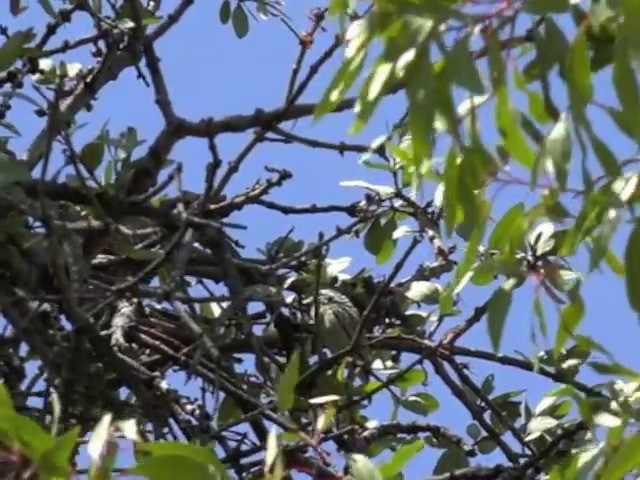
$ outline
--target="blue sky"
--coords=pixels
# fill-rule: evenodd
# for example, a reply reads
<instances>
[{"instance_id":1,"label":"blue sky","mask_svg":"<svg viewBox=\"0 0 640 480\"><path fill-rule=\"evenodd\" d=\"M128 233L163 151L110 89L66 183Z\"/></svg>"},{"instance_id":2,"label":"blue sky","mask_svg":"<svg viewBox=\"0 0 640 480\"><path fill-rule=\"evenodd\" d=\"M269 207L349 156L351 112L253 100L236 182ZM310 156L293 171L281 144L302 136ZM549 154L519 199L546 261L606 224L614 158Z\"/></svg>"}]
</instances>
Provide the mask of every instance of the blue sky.
<instances>
[{"instance_id":1,"label":"blue sky","mask_svg":"<svg viewBox=\"0 0 640 480\"><path fill-rule=\"evenodd\" d=\"M253 112L257 106L266 110L281 106L291 66L298 50L296 41L284 26L273 20L252 25L248 38L237 40L230 26L220 26L218 19L219 2L196 2L184 19L157 46L174 107L179 115L192 119ZM239 192L266 175L264 165L287 168L294 173L295 179L273 194L273 199L291 204L344 203L359 199L362 192L337 185L341 180L364 179L373 183L391 183L385 174L363 168L355 154L340 155L336 153L287 145L265 144L254 150L226 193ZM640 367L640 363L634 354L638 324L628 307L622 281L607 272L592 274L582 289L588 312L583 329L613 351L620 361L630 366ZM90 140L107 120L112 133L133 125L141 138L152 139L162 126L162 119L154 103L153 92L135 78L135 71L131 70L101 91L93 112L81 114L80 120L89 122L77 139ZM289 217L255 208L249 208L230 219L250 226L237 237L246 244L248 254L296 226L294 235L312 241L320 230L332 230L337 221L347 222L337 216ZM314 126L310 120L299 121L294 132L329 141L342 140L365 143L382 134L404 109L404 97L397 96L387 100L364 131L353 138L347 138L346 132L351 120L351 113L327 116ZM517 292L503 338L503 352L511 353L516 349L530 354L529 328L532 321L532 288L524 287ZM184 163L184 188L200 191L204 180L204 169L209 157L206 142L189 140L177 145L170 158ZM527 388L534 404L552 385L512 370L497 369L491 364L476 363L473 367L477 380L492 372L497 374L496 392ZM427 420L443 423L462 434L470 420L435 379L427 390L441 399L441 409ZM351 272L374 264L374 259L364 250L359 240L338 243L331 251L331 257L349 256L353 258ZM16 103L9 119L21 129L24 137L13 144L20 152L36 129L30 107L21 107ZM625 158L636 152L604 119L598 118L596 129ZM338 64L338 56L317 76L302 101L316 101L322 94ZM508 187L496 198L495 213L520 200L530 201L536 198L522 187ZM230 134L218 140L220 152L224 160L232 159L250 137L243 134ZM306 12L314 5L309 2L293 2L285 8L299 29L307 28ZM463 294L463 308L469 312L488 297L494 289L493 285ZM490 349L486 328L483 322L464 339L463 345ZM602 100L614 102L608 72L598 76L595 87ZM34 1L31 10L10 25L42 24L43 16ZM388 420L390 409L387 402L376 402L369 414L380 421ZM89 33L91 25L74 24L65 27L64 35L70 38ZM419 461L412 464L405 477L409 479L424 477L429 469ZM319 36L309 58L314 59L333 38L328 32ZM424 245L412 259L413 265L434 258L430 246ZM574 264L576 269L584 272L588 264L586 255L579 255ZM86 52L71 55L67 60L86 63L91 59ZM495 134L488 131L484 138L490 150L495 142ZM548 320L555 326L555 315L546 301ZM490 109L482 123L490 125L493 117ZM614 245L620 255L624 244L619 238ZM425 185L426 193L433 191L434 185ZM595 378L587 373L583 378L588 381Z\"/></svg>"}]
</instances>

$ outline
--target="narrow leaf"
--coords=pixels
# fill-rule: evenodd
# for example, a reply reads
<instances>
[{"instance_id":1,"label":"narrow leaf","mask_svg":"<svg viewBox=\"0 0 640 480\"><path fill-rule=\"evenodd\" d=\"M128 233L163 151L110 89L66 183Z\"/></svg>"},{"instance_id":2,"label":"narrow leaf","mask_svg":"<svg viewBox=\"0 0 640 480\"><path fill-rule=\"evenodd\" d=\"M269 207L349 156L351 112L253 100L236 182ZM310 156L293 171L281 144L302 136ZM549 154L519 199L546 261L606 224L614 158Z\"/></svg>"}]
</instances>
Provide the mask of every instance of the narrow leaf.
<instances>
[{"instance_id":1,"label":"narrow leaf","mask_svg":"<svg viewBox=\"0 0 640 480\"><path fill-rule=\"evenodd\" d=\"M629 237L625 251L625 280L627 293L631 307L635 312L640 313L640 222L637 221Z\"/></svg>"},{"instance_id":2,"label":"narrow leaf","mask_svg":"<svg viewBox=\"0 0 640 480\"><path fill-rule=\"evenodd\" d=\"M472 93L478 95L484 94L485 88L469 48L469 39L467 35L458 39L446 56L447 66L454 83L466 89Z\"/></svg>"},{"instance_id":3,"label":"narrow leaf","mask_svg":"<svg viewBox=\"0 0 640 480\"><path fill-rule=\"evenodd\" d=\"M611 458L609 458L604 467L600 472L600 478L608 480L616 480L621 479L627 474L640 467L640 456L637 451L640 451L640 434L637 433L630 437L623 439L621 445L616 449Z\"/></svg>"},{"instance_id":4,"label":"narrow leaf","mask_svg":"<svg viewBox=\"0 0 640 480\"><path fill-rule=\"evenodd\" d=\"M279 381L277 390L278 396L278 406L281 411L285 412L289 410L293 407L295 398L295 388L300 375L300 351L295 351L291 357L288 364Z\"/></svg>"},{"instance_id":5,"label":"narrow leaf","mask_svg":"<svg viewBox=\"0 0 640 480\"><path fill-rule=\"evenodd\" d=\"M506 318L512 302L512 292L515 284L513 279L509 279L500 287L495 291L489 301L488 308L488 328L493 350L497 352L499 349Z\"/></svg>"}]
</instances>

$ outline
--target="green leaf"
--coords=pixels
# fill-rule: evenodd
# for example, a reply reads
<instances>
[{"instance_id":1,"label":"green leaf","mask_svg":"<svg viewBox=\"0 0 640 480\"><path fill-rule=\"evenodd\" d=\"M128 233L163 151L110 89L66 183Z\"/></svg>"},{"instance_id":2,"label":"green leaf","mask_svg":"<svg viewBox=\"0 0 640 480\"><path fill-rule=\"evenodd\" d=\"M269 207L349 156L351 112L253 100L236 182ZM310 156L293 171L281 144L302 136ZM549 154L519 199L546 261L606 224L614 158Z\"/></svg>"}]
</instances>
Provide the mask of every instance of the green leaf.
<instances>
[{"instance_id":1,"label":"green leaf","mask_svg":"<svg viewBox=\"0 0 640 480\"><path fill-rule=\"evenodd\" d=\"M377 102L384 91L385 88L392 76L394 64L390 62L380 60L376 66L370 76L366 90L366 100L369 102ZM361 118L366 122L369 118Z\"/></svg>"},{"instance_id":2,"label":"green leaf","mask_svg":"<svg viewBox=\"0 0 640 480\"><path fill-rule=\"evenodd\" d=\"M48 15L54 20L58 21L59 17L56 10L54 9L49 0L38 0L38 2L44 11Z\"/></svg>"},{"instance_id":3,"label":"green leaf","mask_svg":"<svg viewBox=\"0 0 640 480\"><path fill-rule=\"evenodd\" d=\"M505 77L505 68L500 48L495 39L491 38L488 45L489 49L489 63L491 74L491 81L496 94L495 120L499 132L504 142L504 149L519 163L529 169L533 166L535 157L522 132L517 116L519 112L515 111L510 103L508 88Z\"/></svg>"},{"instance_id":4,"label":"green leaf","mask_svg":"<svg viewBox=\"0 0 640 480\"><path fill-rule=\"evenodd\" d=\"M545 339L548 337L548 333L547 324L541 299L539 295L534 297L534 303L533 305L534 313L538 321L538 327L542 335Z\"/></svg>"},{"instance_id":5,"label":"green leaf","mask_svg":"<svg viewBox=\"0 0 640 480\"><path fill-rule=\"evenodd\" d=\"M640 467L640 457L637 452L640 451L640 433L635 434L622 440L621 445L616 448L614 452L600 471L600 478L608 480L616 480L621 479L627 474Z\"/></svg>"},{"instance_id":6,"label":"green leaf","mask_svg":"<svg viewBox=\"0 0 640 480\"><path fill-rule=\"evenodd\" d=\"M596 442L588 446L581 448L577 456L577 467L575 473L575 478L580 480L592 478L593 474L599 465L602 465L602 461L605 455L606 449L606 442ZM560 478L557 477L551 478L548 480L563 480L563 477Z\"/></svg>"},{"instance_id":7,"label":"green leaf","mask_svg":"<svg viewBox=\"0 0 640 480\"><path fill-rule=\"evenodd\" d=\"M478 441L476 445L479 452L484 455L487 455L493 452L497 448L497 444L493 440L488 437L484 437Z\"/></svg>"},{"instance_id":8,"label":"green leaf","mask_svg":"<svg viewBox=\"0 0 640 480\"><path fill-rule=\"evenodd\" d=\"M231 17L231 5L229 0L224 0L221 4L219 11L219 19L222 24L227 24L229 21Z\"/></svg>"},{"instance_id":9,"label":"green leaf","mask_svg":"<svg viewBox=\"0 0 640 480\"><path fill-rule=\"evenodd\" d=\"M424 369L417 367L405 372L392 383L399 388L404 389L408 389L413 386L423 383L426 379L426 374Z\"/></svg>"},{"instance_id":10,"label":"green leaf","mask_svg":"<svg viewBox=\"0 0 640 480\"><path fill-rule=\"evenodd\" d=\"M89 172L94 173L102 163L105 152L105 146L103 142L96 139L86 144L79 153L79 160Z\"/></svg>"},{"instance_id":11,"label":"green leaf","mask_svg":"<svg viewBox=\"0 0 640 480\"><path fill-rule=\"evenodd\" d=\"M507 211L493 229L488 241L489 247L493 249L502 250L510 244L511 237L513 233L520 233L516 231L524 229L519 228L523 222L525 214L525 208L523 203L519 202Z\"/></svg>"},{"instance_id":12,"label":"green leaf","mask_svg":"<svg viewBox=\"0 0 640 480\"><path fill-rule=\"evenodd\" d=\"M529 13L540 16L555 13L565 13L569 11L570 4L570 0L526 0L523 5L523 10Z\"/></svg>"},{"instance_id":13,"label":"green leaf","mask_svg":"<svg viewBox=\"0 0 640 480\"><path fill-rule=\"evenodd\" d=\"M512 293L515 286L515 279L507 279L493 294L488 303L488 322L487 320L489 334L494 352L499 350L501 339L507 315L511 305L512 299Z\"/></svg>"},{"instance_id":14,"label":"green leaf","mask_svg":"<svg viewBox=\"0 0 640 480\"><path fill-rule=\"evenodd\" d=\"M391 459L380 466L379 470L385 480L390 479L402 472L408 462L423 449L425 445L425 441L421 439L417 439L410 443L402 446L393 453Z\"/></svg>"},{"instance_id":15,"label":"green leaf","mask_svg":"<svg viewBox=\"0 0 640 480\"><path fill-rule=\"evenodd\" d=\"M450 51L446 55L446 63L448 70L453 82L458 85L477 95L481 95L485 92L485 88L469 48L469 35L459 38L454 44Z\"/></svg>"},{"instance_id":16,"label":"green leaf","mask_svg":"<svg viewBox=\"0 0 640 480\"><path fill-rule=\"evenodd\" d=\"M481 429L477 423L472 423L467 426L466 431L470 438L471 438L475 441L476 441L480 438L482 434L482 430Z\"/></svg>"},{"instance_id":17,"label":"green leaf","mask_svg":"<svg viewBox=\"0 0 640 480\"><path fill-rule=\"evenodd\" d=\"M366 58L367 50L364 48L371 39L369 32L363 20L359 20L351 25L349 32L353 31L355 27L362 27L359 29L355 28L354 37L349 39L348 47L351 51L332 79L322 98L318 103L314 111L314 120L317 120L327 113L333 111L344 96L348 89L352 86L363 67Z\"/></svg>"},{"instance_id":18,"label":"green leaf","mask_svg":"<svg viewBox=\"0 0 640 480\"><path fill-rule=\"evenodd\" d=\"M432 135L436 125L436 116L439 116L441 122L445 124L447 130L453 138L454 144L459 145L465 144L460 133L460 116L454 102L452 94L452 88L449 70L442 69L436 74L434 83L435 89L433 93L436 103L436 115L432 124L430 134Z\"/></svg>"},{"instance_id":19,"label":"green leaf","mask_svg":"<svg viewBox=\"0 0 640 480\"><path fill-rule=\"evenodd\" d=\"M218 412L217 420L221 428L230 423L234 422L243 415L243 412L232 397L226 394L220 405Z\"/></svg>"},{"instance_id":20,"label":"green leaf","mask_svg":"<svg viewBox=\"0 0 640 480\"><path fill-rule=\"evenodd\" d=\"M535 160L535 156L522 131L518 120L519 112L515 111L511 105L506 87L502 86L496 95L497 99L495 111L495 117L498 128L504 142L504 148L517 162L529 170L534 166Z\"/></svg>"},{"instance_id":21,"label":"green leaf","mask_svg":"<svg viewBox=\"0 0 640 480\"><path fill-rule=\"evenodd\" d=\"M300 375L300 351L295 351L291 357L287 366L279 380L277 389L278 401L278 406L281 411L285 412L289 410L293 407L295 398L295 388Z\"/></svg>"},{"instance_id":22,"label":"green leaf","mask_svg":"<svg viewBox=\"0 0 640 480\"><path fill-rule=\"evenodd\" d=\"M600 164L605 172L610 178L617 178L621 173L620 165L618 160L615 155L607 145L607 144L600 139L595 133L590 124L586 130L592 144L593 150Z\"/></svg>"},{"instance_id":23,"label":"green leaf","mask_svg":"<svg viewBox=\"0 0 640 480\"><path fill-rule=\"evenodd\" d=\"M137 448L150 454L146 459L155 458L172 458L176 461L188 461L192 462L189 468L193 467L194 471L203 471L195 465L199 464L205 468L209 473L206 478L218 478L212 477L211 468L215 469L219 474L226 478L226 469L216 454L212 446L204 447L206 446L185 443L176 441L168 441L162 442L142 443L137 445ZM181 474L176 478L184 478ZM170 478L162 476L158 478Z\"/></svg>"},{"instance_id":24,"label":"green leaf","mask_svg":"<svg viewBox=\"0 0 640 480\"><path fill-rule=\"evenodd\" d=\"M355 480L383 480L383 477L376 465L367 457L361 454L350 454L348 457L348 464Z\"/></svg>"},{"instance_id":25,"label":"green leaf","mask_svg":"<svg viewBox=\"0 0 640 480\"><path fill-rule=\"evenodd\" d=\"M145 457L134 467L127 472L130 474L145 477L151 480L174 480L178 478L185 480L218 480L218 475L215 475L207 464L189 457L168 454L168 455L155 456Z\"/></svg>"},{"instance_id":26,"label":"green leaf","mask_svg":"<svg viewBox=\"0 0 640 480\"><path fill-rule=\"evenodd\" d=\"M627 241L625 252L625 281L628 299L632 308L635 312L640 313L640 222L637 221Z\"/></svg>"},{"instance_id":27,"label":"green leaf","mask_svg":"<svg viewBox=\"0 0 640 480\"><path fill-rule=\"evenodd\" d=\"M623 19L621 32L628 45L630 54L634 62L640 61L640 40L638 34L638 25L640 25L640 3L635 0L623 0L620 2L622 9Z\"/></svg>"},{"instance_id":28,"label":"green leaf","mask_svg":"<svg viewBox=\"0 0 640 480\"><path fill-rule=\"evenodd\" d=\"M15 415L12 423L15 430L14 438L17 439L18 444L22 446L26 455L31 459L35 461L47 450L53 446L55 441L53 437L44 430L40 425L30 418L20 415Z\"/></svg>"},{"instance_id":29,"label":"green leaf","mask_svg":"<svg viewBox=\"0 0 640 480\"><path fill-rule=\"evenodd\" d=\"M585 309L584 303L578 292L570 292L571 302L563 308L561 312L560 323L557 330L554 345L554 356L557 358L567 341L574 333L584 317Z\"/></svg>"},{"instance_id":30,"label":"green leaf","mask_svg":"<svg viewBox=\"0 0 640 480\"><path fill-rule=\"evenodd\" d=\"M488 374L484 380L483 381L480 387L481 392L486 396L488 396L492 394L495 389L495 375L493 374Z\"/></svg>"},{"instance_id":31,"label":"green leaf","mask_svg":"<svg viewBox=\"0 0 640 480\"><path fill-rule=\"evenodd\" d=\"M518 89L526 93L528 100L528 109L534 119L540 123L547 123L550 119L550 115L547 110L543 96L536 91L527 88L526 80L522 73L517 68L513 68L514 83Z\"/></svg>"},{"instance_id":32,"label":"green leaf","mask_svg":"<svg viewBox=\"0 0 640 480\"><path fill-rule=\"evenodd\" d=\"M440 403L435 397L425 392L421 392L410 395L406 398L401 400L402 407L418 415L426 416L436 411L440 408Z\"/></svg>"},{"instance_id":33,"label":"green leaf","mask_svg":"<svg viewBox=\"0 0 640 480\"><path fill-rule=\"evenodd\" d=\"M526 434L526 440L531 440L536 438L546 431L558 425L559 421L553 417L547 416L541 415L543 416L537 416L532 418L527 425Z\"/></svg>"},{"instance_id":34,"label":"green leaf","mask_svg":"<svg viewBox=\"0 0 640 480\"><path fill-rule=\"evenodd\" d=\"M556 180L562 191L566 190L567 186L569 165L571 158L571 140L569 127L566 114L562 113L560 117L544 141L540 153L536 158L535 163L530 179L530 187L533 191L537 185L540 172L543 167L549 172L555 174Z\"/></svg>"},{"instance_id":35,"label":"green leaf","mask_svg":"<svg viewBox=\"0 0 640 480\"><path fill-rule=\"evenodd\" d=\"M615 362L610 363L606 363L595 361L591 361L586 364L599 374L604 375L624 376L631 377L638 377L638 372Z\"/></svg>"},{"instance_id":36,"label":"green leaf","mask_svg":"<svg viewBox=\"0 0 640 480\"><path fill-rule=\"evenodd\" d=\"M537 30L534 36L536 57L524 67L523 74L527 82L544 79L556 64L564 62L569 47L569 43L563 31L553 20L551 16L546 16L543 24L544 28ZM543 96L546 106L547 111L552 117L556 107L551 103L543 84Z\"/></svg>"},{"instance_id":37,"label":"green leaf","mask_svg":"<svg viewBox=\"0 0 640 480\"><path fill-rule=\"evenodd\" d=\"M492 36L488 43L489 51L489 67L491 74L491 83L496 93L495 121L504 143L504 148L516 161L529 170L533 166L535 158L520 127L519 112L513 108L509 99L509 92L505 72L505 68L500 47L495 39Z\"/></svg>"},{"instance_id":38,"label":"green leaf","mask_svg":"<svg viewBox=\"0 0 640 480\"><path fill-rule=\"evenodd\" d=\"M55 440L55 444L46 450L38 460L37 462L41 472L52 477L67 477L71 472L70 462L76 449L78 439L80 432L80 427L74 427L61 437Z\"/></svg>"},{"instance_id":39,"label":"green leaf","mask_svg":"<svg viewBox=\"0 0 640 480\"><path fill-rule=\"evenodd\" d=\"M443 210L444 220L447 232L447 236L450 236L457 223L458 206L459 204L457 192L458 184L460 159L452 145L445 162L444 177L444 184L440 186L444 189Z\"/></svg>"},{"instance_id":40,"label":"green leaf","mask_svg":"<svg viewBox=\"0 0 640 480\"><path fill-rule=\"evenodd\" d=\"M640 116L640 92L638 86L636 75L630 63L629 52L626 43L621 39L616 43L614 61L612 72L612 78L615 91L622 109L622 114L635 131L635 138L640 138L640 128L637 121Z\"/></svg>"},{"instance_id":41,"label":"green leaf","mask_svg":"<svg viewBox=\"0 0 640 480\"><path fill-rule=\"evenodd\" d=\"M10 413L15 411L9 390L7 388L5 384L0 384L0 413Z\"/></svg>"},{"instance_id":42,"label":"green leaf","mask_svg":"<svg viewBox=\"0 0 640 480\"><path fill-rule=\"evenodd\" d=\"M431 138L433 134L436 108L436 103L431 92L436 90L433 66L426 49L425 52L418 55L410 65L405 76L406 86L406 93L409 104L409 126L412 142L415 166L431 156L432 144Z\"/></svg>"},{"instance_id":43,"label":"green leaf","mask_svg":"<svg viewBox=\"0 0 640 480\"><path fill-rule=\"evenodd\" d=\"M383 225L378 218L374 220L365 234L364 245L368 252L375 256L378 264L383 264L390 258L395 248L396 242L393 238L393 232L397 229L397 224L394 218L390 217Z\"/></svg>"},{"instance_id":44,"label":"green leaf","mask_svg":"<svg viewBox=\"0 0 640 480\"><path fill-rule=\"evenodd\" d=\"M593 94L593 88L591 82L591 72L589 55L586 34L581 30L576 36L570 48L566 59L567 67L568 84L570 88L569 93L572 99L578 102L578 106L582 109L592 100Z\"/></svg>"},{"instance_id":45,"label":"green leaf","mask_svg":"<svg viewBox=\"0 0 640 480\"><path fill-rule=\"evenodd\" d=\"M478 249L484 237L488 218L490 214L491 207L489 203L482 200L477 201L477 213L475 213L476 220L473 224L465 218L464 226L471 226L473 229L467 244L465 254L459 263L455 273L455 281L454 294L458 295L475 274L474 269L477 265L478 253Z\"/></svg>"},{"instance_id":46,"label":"green leaf","mask_svg":"<svg viewBox=\"0 0 640 480\"><path fill-rule=\"evenodd\" d=\"M36 38L32 28L29 29L16 32L8 38L0 48L0 71L8 70L24 53L26 45Z\"/></svg>"},{"instance_id":47,"label":"green leaf","mask_svg":"<svg viewBox=\"0 0 640 480\"><path fill-rule=\"evenodd\" d=\"M232 14L232 25L236 36L240 39L244 38L248 34L249 28L249 23L248 16L246 12L239 2L234 8Z\"/></svg>"},{"instance_id":48,"label":"green leaf","mask_svg":"<svg viewBox=\"0 0 640 480\"><path fill-rule=\"evenodd\" d=\"M457 191L458 195L458 204L462 211L463 222L457 226L457 233L468 243L473 232L477 230L480 240L484 235L485 221L489 214L487 206L482 197L481 191L485 184L487 173L493 161L492 157L477 143L475 146L464 150L459 166Z\"/></svg>"},{"instance_id":49,"label":"green leaf","mask_svg":"<svg viewBox=\"0 0 640 480\"><path fill-rule=\"evenodd\" d=\"M470 463L465 453L461 448L454 446L444 452L438 459L433 471L433 475L443 475L464 468L469 467Z\"/></svg>"},{"instance_id":50,"label":"green leaf","mask_svg":"<svg viewBox=\"0 0 640 480\"><path fill-rule=\"evenodd\" d=\"M113 160L109 160L104 168L104 170L102 174L102 183L104 186L113 184L113 177L115 173L115 163Z\"/></svg>"},{"instance_id":51,"label":"green leaf","mask_svg":"<svg viewBox=\"0 0 640 480\"><path fill-rule=\"evenodd\" d=\"M621 276L625 276L625 267L617 256L613 251L609 249L605 254L605 261L609 267L616 275Z\"/></svg>"}]
</instances>

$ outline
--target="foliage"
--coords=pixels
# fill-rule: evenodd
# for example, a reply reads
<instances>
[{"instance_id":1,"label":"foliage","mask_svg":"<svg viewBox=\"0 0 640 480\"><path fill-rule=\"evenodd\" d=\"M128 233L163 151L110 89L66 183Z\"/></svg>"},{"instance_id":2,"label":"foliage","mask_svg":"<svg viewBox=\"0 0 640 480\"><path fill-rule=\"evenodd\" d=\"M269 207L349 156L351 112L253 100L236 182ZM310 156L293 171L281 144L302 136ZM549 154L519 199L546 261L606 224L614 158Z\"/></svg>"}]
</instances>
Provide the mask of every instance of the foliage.
<instances>
[{"instance_id":1,"label":"foliage","mask_svg":"<svg viewBox=\"0 0 640 480\"><path fill-rule=\"evenodd\" d=\"M412 478L447 479L620 479L640 472L640 375L606 348L606 338L593 338L582 331L590 309L583 289L601 271L615 279L610 287L625 290L629 313L640 314L640 161L636 155L640 138L639 39L640 8L635 0L457 0L330 0L312 11L304 27L280 0L220 0L217 28L229 24L239 41L249 42L257 20L280 22L299 46L281 106L252 113L192 120L177 114L160 60L160 44L199 2L41 0L36 4L10 0L0 30L0 305L5 329L0 342L0 468L3 478L68 478L79 473L99 480L123 472L153 479L296 478L359 480ZM290 170L268 166L267 177L238 192L232 187L250 154L269 143L326 150L327 155L359 156L363 178L340 183L360 196L355 202L328 204L323 192L308 192L308 206L275 201L273 193L296 178ZM151 90L164 123L151 140L140 138L138 124L117 132L105 125L84 141L100 92L130 70ZM344 223L312 240L288 233L267 241L257 257L246 254L236 236L245 227L258 232L260 225L240 225L232 218L252 207L292 217L341 217ZM387 101L404 109L383 134L367 143L333 142L292 132L296 121L313 118L319 131L331 115L352 113L351 135L363 134ZM183 189L186 160L170 158L179 143L189 139L206 140L210 154L199 193ZM536 404L526 395L531 384L523 381L521 390L497 392L500 371L549 380L554 385ZM330 251L343 240L362 247L371 263L348 275L352 258L331 258ZM515 321L530 332L533 354L512 353L504 334ZM456 401L470 421L463 433L451 422L430 421L449 402ZM226 134L246 134L246 144L235 157L224 161L218 146ZM67 26L88 20L96 29L87 36L60 40ZM307 104L309 86L323 70L331 74L322 96ZM476 326L484 324L487 349L476 348L468 339ZM534 320L528 323L511 307L525 300ZM488 361L496 371L478 380L473 366ZM34 108L28 120L13 121L14 106ZM24 27L24 17L36 11L47 23ZM367 407L382 402L390 416L382 421ZM92 65L71 61L76 53L91 49ZM528 195L498 202L505 188ZM124 466L122 452L133 445L134 462ZM382 173L387 183L370 183L369 172ZM420 476L409 473L415 459L421 461ZM427 244L432 253L428 262L420 252ZM89 465L77 464L84 447Z\"/></svg>"}]
</instances>

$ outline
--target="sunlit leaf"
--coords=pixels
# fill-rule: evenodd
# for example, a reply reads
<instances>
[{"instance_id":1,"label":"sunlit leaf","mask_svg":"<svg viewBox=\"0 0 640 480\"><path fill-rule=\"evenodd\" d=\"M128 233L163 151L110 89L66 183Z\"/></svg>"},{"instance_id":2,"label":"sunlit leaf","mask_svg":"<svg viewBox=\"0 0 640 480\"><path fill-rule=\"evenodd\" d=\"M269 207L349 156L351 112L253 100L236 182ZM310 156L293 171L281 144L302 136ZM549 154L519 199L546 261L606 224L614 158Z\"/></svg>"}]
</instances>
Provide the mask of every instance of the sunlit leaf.
<instances>
[{"instance_id":1,"label":"sunlit leaf","mask_svg":"<svg viewBox=\"0 0 640 480\"><path fill-rule=\"evenodd\" d=\"M409 396L401 401L402 407L418 415L426 416L434 412L439 409L440 405L439 401L433 396L425 392L419 392Z\"/></svg>"},{"instance_id":2,"label":"sunlit leaf","mask_svg":"<svg viewBox=\"0 0 640 480\"><path fill-rule=\"evenodd\" d=\"M571 140L568 122L566 114L562 113L559 119L545 139L540 152L535 161L535 165L531 177L530 186L532 190L536 187L541 168L546 169L549 173L554 175L559 186L563 190L567 189L568 173L571 156Z\"/></svg>"},{"instance_id":3,"label":"sunlit leaf","mask_svg":"<svg viewBox=\"0 0 640 480\"><path fill-rule=\"evenodd\" d=\"M105 413L102 417L93 431L87 445L87 452L92 462L97 463L99 462L110 438L110 433L113 416L111 413Z\"/></svg>"},{"instance_id":4,"label":"sunlit leaf","mask_svg":"<svg viewBox=\"0 0 640 480\"><path fill-rule=\"evenodd\" d=\"M426 379L426 374L424 368L415 368L403 373L398 379L393 382L394 385L402 389L407 389L413 386L415 386L425 381Z\"/></svg>"},{"instance_id":5,"label":"sunlit leaf","mask_svg":"<svg viewBox=\"0 0 640 480\"><path fill-rule=\"evenodd\" d=\"M489 237L489 247L491 248L500 250L509 245L511 236L523 219L525 212L524 204L520 202L510 208L497 223Z\"/></svg>"},{"instance_id":6,"label":"sunlit leaf","mask_svg":"<svg viewBox=\"0 0 640 480\"><path fill-rule=\"evenodd\" d=\"M402 446L393 453L391 459L380 466L379 470L384 480L393 478L393 476L402 472L408 462L418 454L425 447L425 441L421 439L417 439L412 442Z\"/></svg>"},{"instance_id":7,"label":"sunlit leaf","mask_svg":"<svg viewBox=\"0 0 640 480\"><path fill-rule=\"evenodd\" d=\"M418 303L424 303L430 305L435 305L439 303L440 295L442 288L440 285L434 282L426 281L415 281L409 283L403 287L403 293L410 301Z\"/></svg>"},{"instance_id":8,"label":"sunlit leaf","mask_svg":"<svg viewBox=\"0 0 640 480\"><path fill-rule=\"evenodd\" d=\"M552 417L548 416L537 416L532 418L530 422L527 424L526 435L526 440L531 440L537 438L541 434L546 431L556 426L559 422L558 420Z\"/></svg>"},{"instance_id":9,"label":"sunlit leaf","mask_svg":"<svg viewBox=\"0 0 640 480\"><path fill-rule=\"evenodd\" d=\"M363 188L372 192L380 195L384 198L388 197L394 194L395 190L393 187L382 185L375 185L364 181L358 180L352 180L350 181L341 181L338 185L345 187L356 187Z\"/></svg>"},{"instance_id":10,"label":"sunlit leaf","mask_svg":"<svg viewBox=\"0 0 640 480\"><path fill-rule=\"evenodd\" d=\"M383 477L376 465L367 457L361 454L350 454L348 458L348 463L354 480L383 480Z\"/></svg>"},{"instance_id":11,"label":"sunlit leaf","mask_svg":"<svg viewBox=\"0 0 640 480\"><path fill-rule=\"evenodd\" d=\"M278 436L277 428L274 424L269 432L267 440L264 462L264 471L266 475L271 469L277 461L277 459L281 456L280 449L280 442Z\"/></svg>"},{"instance_id":12,"label":"sunlit leaf","mask_svg":"<svg viewBox=\"0 0 640 480\"><path fill-rule=\"evenodd\" d=\"M608 460L604 466L600 471L601 478L609 480L620 479L640 466L640 457L637 453L640 449L640 434L636 433L629 437L622 439L621 445L618 446L613 454Z\"/></svg>"},{"instance_id":13,"label":"sunlit leaf","mask_svg":"<svg viewBox=\"0 0 640 480\"><path fill-rule=\"evenodd\" d=\"M69 475L71 472L70 462L77 446L77 442L80 432L80 427L75 427L55 440L55 444L44 452L38 460L38 464L42 473L46 473L52 477L61 476L61 477Z\"/></svg>"}]
</instances>

